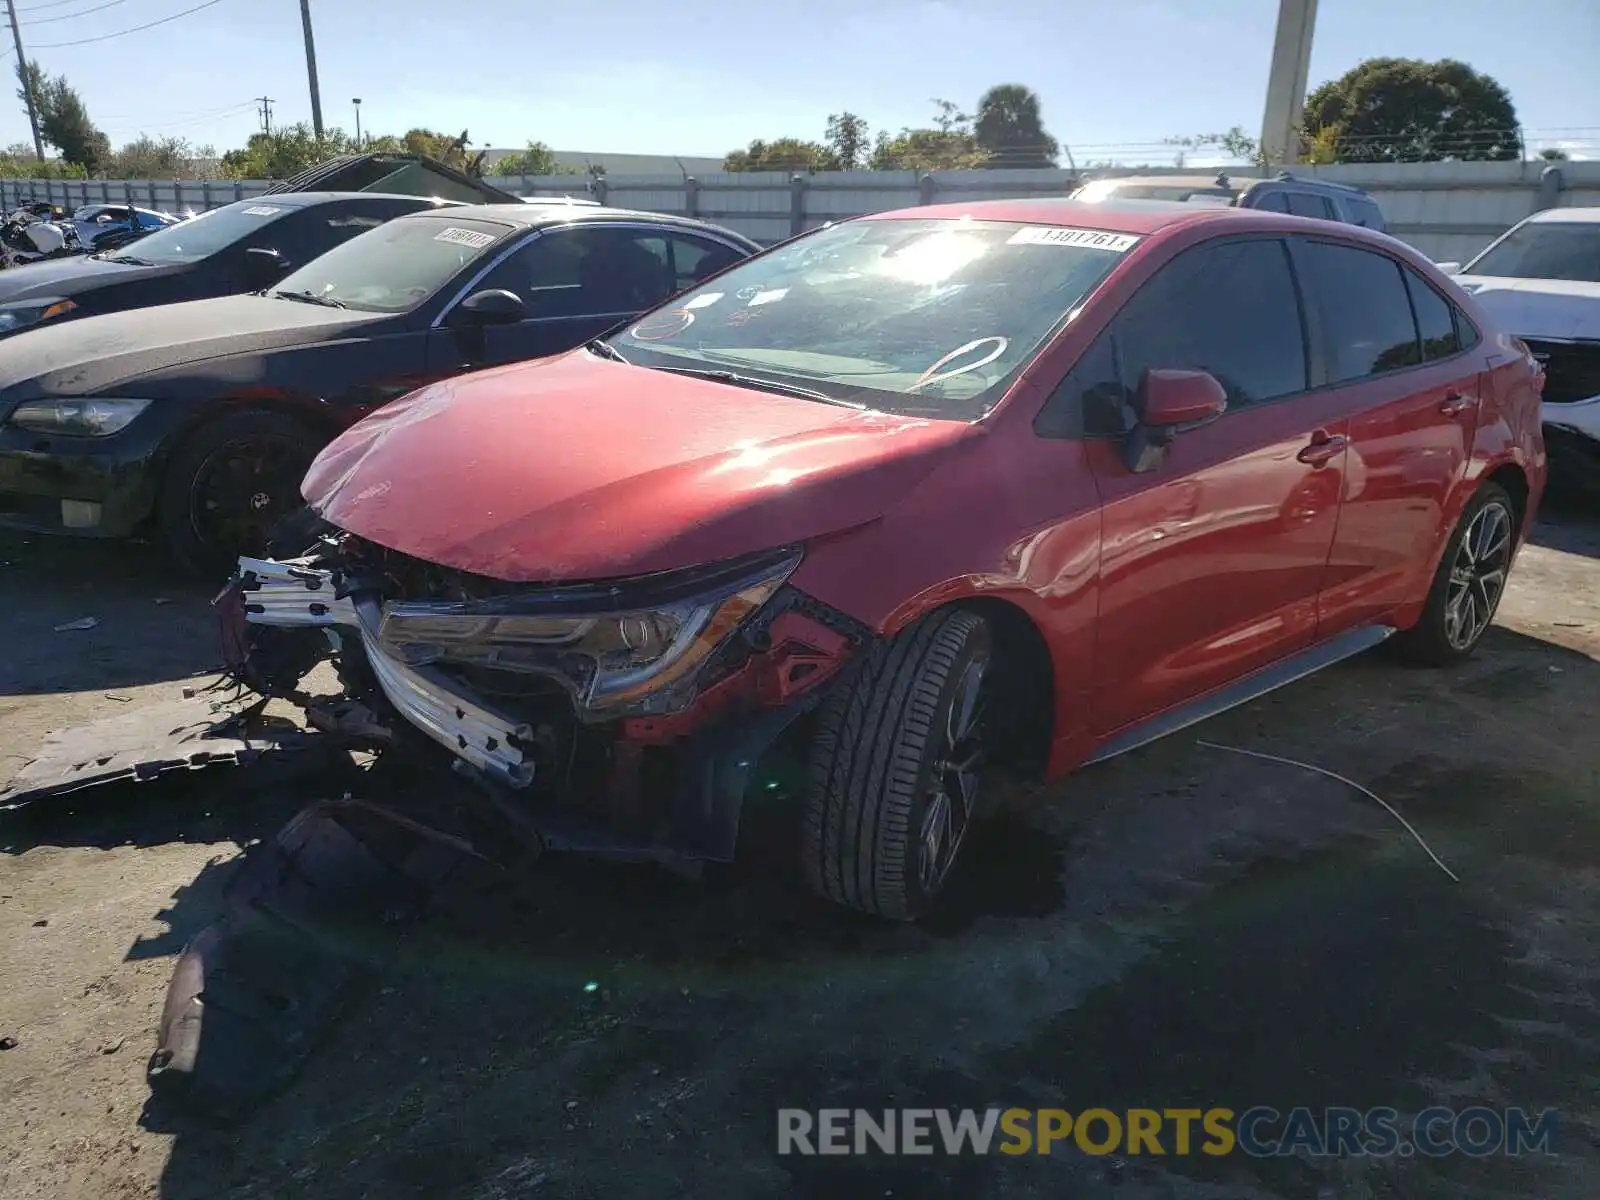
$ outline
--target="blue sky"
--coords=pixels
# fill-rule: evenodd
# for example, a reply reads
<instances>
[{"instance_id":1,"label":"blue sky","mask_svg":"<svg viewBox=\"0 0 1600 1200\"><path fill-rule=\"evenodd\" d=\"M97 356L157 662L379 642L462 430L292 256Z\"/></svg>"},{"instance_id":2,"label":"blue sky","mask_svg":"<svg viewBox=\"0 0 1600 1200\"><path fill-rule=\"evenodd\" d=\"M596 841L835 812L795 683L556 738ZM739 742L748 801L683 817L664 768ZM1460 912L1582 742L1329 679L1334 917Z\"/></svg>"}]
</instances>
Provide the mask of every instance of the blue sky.
<instances>
[{"instance_id":1,"label":"blue sky","mask_svg":"<svg viewBox=\"0 0 1600 1200\"><path fill-rule=\"evenodd\" d=\"M1240 126L1258 133L1278 0L801 0L785 4L749 0L598 0L536 4L511 0L312 0L325 122L352 127L350 97L362 96L364 128L398 132L415 125L470 132L475 145L507 146L537 138L564 150L717 155L757 137L821 136L828 113L847 108L888 129L928 123L935 95L969 106L992 83L1021 81L1041 93L1047 127L1082 159L1114 156L1109 148ZM48 49L49 44L111 33L194 6L193 0L17 0L25 46L49 73L65 73L116 145L144 131L229 148L258 126L250 97L271 95L277 122L309 119L309 106L297 0L227 0L158 28L88 45ZM1588 139L1589 157L1600 151L1600 2L1583 0L1320 0L1311 75L1312 87L1370 56L1457 57L1499 79L1512 94L1524 127L1555 140ZM26 117L15 103L6 106L0 144L28 139Z\"/></svg>"}]
</instances>

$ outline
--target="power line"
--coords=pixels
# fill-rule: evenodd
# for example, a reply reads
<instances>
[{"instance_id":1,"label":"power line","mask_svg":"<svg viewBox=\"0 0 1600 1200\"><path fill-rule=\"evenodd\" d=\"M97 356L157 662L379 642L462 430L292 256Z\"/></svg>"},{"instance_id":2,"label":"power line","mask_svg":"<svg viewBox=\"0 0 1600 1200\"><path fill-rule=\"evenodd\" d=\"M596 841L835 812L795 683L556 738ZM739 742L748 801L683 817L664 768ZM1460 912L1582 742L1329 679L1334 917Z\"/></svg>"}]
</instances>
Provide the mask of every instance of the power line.
<instances>
[{"instance_id":1,"label":"power line","mask_svg":"<svg viewBox=\"0 0 1600 1200\"><path fill-rule=\"evenodd\" d=\"M25 20L20 22L23 26L28 26L76 19L127 2L127 0L107 0L107 2L95 7L68 14L31 20Z\"/></svg>"},{"instance_id":2,"label":"power line","mask_svg":"<svg viewBox=\"0 0 1600 1200\"><path fill-rule=\"evenodd\" d=\"M59 43L36 44L35 49L72 47L117 38L165 24L214 6L223 0L205 0L205 2L183 11L140 25L112 33Z\"/></svg>"},{"instance_id":3,"label":"power line","mask_svg":"<svg viewBox=\"0 0 1600 1200\"><path fill-rule=\"evenodd\" d=\"M51 0L51 2L42 4L19 7L15 10L19 13L31 12L60 7L66 4L82 2L80 0Z\"/></svg>"}]
</instances>

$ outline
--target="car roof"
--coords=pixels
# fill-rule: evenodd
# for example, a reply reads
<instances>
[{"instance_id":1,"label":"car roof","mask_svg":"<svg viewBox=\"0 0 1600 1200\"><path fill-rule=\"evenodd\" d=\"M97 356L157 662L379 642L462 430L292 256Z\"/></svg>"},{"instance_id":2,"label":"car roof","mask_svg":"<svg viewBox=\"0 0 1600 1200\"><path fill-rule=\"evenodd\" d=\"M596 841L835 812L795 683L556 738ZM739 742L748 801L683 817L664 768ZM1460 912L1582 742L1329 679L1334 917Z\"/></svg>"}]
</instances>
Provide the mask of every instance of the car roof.
<instances>
[{"instance_id":1,"label":"car roof","mask_svg":"<svg viewBox=\"0 0 1600 1200\"><path fill-rule=\"evenodd\" d=\"M1330 180L1297 176L1286 171L1277 176L1265 179L1251 180L1251 187L1262 185L1277 185L1312 190L1323 189L1370 198L1365 190L1355 186Z\"/></svg>"},{"instance_id":2,"label":"car roof","mask_svg":"<svg viewBox=\"0 0 1600 1200\"><path fill-rule=\"evenodd\" d=\"M596 205L574 204L557 201L549 203L532 203L469 205L455 207L446 214L436 214L454 219L479 218L533 229L547 225L580 223L645 222L650 224L713 232L753 245L750 239L710 223L677 215ZM432 212L419 212L411 216L424 217L436 215Z\"/></svg>"},{"instance_id":3,"label":"car roof","mask_svg":"<svg viewBox=\"0 0 1600 1200\"><path fill-rule=\"evenodd\" d=\"M419 196L412 194L345 191L321 191L317 192L298 192L272 193L230 202L235 203L255 202L276 207L307 207L316 204L357 199L401 200L444 207L462 207L462 202L444 198Z\"/></svg>"},{"instance_id":4,"label":"car roof","mask_svg":"<svg viewBox=\"0 0 1600 1200\"><path fill-rule=\"evenodd\" d=\"M1213 172L1179 175L1147 175L1107 176L1083 181L1085 184L1094 183L1106 185L1167 186L1176 188L1219 187L1218 180L1219 175L1225 177L1229 186L1246 185L1260 181L1258 176L1236 176L1223 168Z\"/></svg>"},{"instance_id":5,"label":"car roof","mask_svg":"<svg viewBox=\"0 0 1600 1200\"><path fill-rule=\"evenodd\" d=\"M1542 210L1525 219L1531 222L1600 223L1600 207L1561 207Z\"/></svg>"},{"instance_id":6,"label":"car roof","mask_svg":"<svg viewBox=\"0 0 1600 1200\"><path fill-rule=\"evenodd\" d=\"M1206 223L1216 225L1215 234L1267 232L1341 238L1364 242L1426 262L1414 249L1384 233L1356 225L1247 208L1153 200L1115 200L1087 203L1063 198L1047 197L934 205L873 214L860 220L920 218L984 220L1060 226L1150 236Z\"/></svg>"},{"instance_id":7,"label":"car roof","mask_svg":"<svg viewBox=\"0 0 1600 1200\"><path fill-rule=\"evenodd\" d=\"M931 205L874 214L863 219L918 218L953 219L968 215L971 219L1091 228L1107 231L1146 235L1199 221L1235 222L1251 225L1270 220L1276 223L1285 220L1312 223L1310 218L1294 218L1247 209L1159 200L1111 200L1100 202L1080 202L1060 196ZM1316 221L1314 227L1323 229L1330 222Z\"/></svg>"}]
</instances>

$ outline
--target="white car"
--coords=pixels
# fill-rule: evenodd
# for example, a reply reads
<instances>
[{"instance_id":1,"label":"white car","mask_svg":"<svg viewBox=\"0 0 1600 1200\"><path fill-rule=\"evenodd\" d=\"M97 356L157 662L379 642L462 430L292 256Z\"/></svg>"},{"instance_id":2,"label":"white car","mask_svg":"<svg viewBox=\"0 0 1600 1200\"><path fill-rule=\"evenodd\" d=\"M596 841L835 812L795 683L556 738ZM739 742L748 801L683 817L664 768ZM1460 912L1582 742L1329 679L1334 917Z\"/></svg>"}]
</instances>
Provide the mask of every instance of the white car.
<instances>
[{"instance_id":1,"label":"white car","mask_svg":"<svg viewBox=\"0 0 1600 1200\"><path fill-rule=\"evenodd\" d=\"M1542 409L1553 489L1600 495L1600 208L1556 208L1538 212L1513 227L1463 267L1454 263L1438 264L1508 329L1524 341L1547 370Z\"/></svg>"}]
</instances>

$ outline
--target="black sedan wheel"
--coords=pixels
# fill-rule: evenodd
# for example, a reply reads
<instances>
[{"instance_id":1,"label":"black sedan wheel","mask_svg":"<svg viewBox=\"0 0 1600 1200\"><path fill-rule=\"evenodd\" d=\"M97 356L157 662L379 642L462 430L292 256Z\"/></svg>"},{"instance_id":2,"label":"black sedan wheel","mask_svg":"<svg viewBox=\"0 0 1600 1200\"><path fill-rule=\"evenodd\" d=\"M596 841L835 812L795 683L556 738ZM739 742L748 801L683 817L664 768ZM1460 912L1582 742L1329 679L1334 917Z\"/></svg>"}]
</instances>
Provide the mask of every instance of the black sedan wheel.
<instances>
[{"instance_id":1,"label":"black sedan wheel","mask_svg":"<svg viewBox=\"0 0 1600 1200\"><path fill-rule=\"evenodd\" d=\"M264 554L271 532L284 516L303 507L299 484L325 439L295 419L276 412L246 411L228 415L198 428L174 456L163 483L159 515L164 537L177 560L194 572L216 576L230 573L239 554Z\"/></svg>"},{"instance_id":2,"label":"black sedan wheel","mask_svg":"<svg viewBox=\"0 0 1600 1200\"><path fill-rule=\"evenodd\" d=\"M984 756L985 683L992 657L989 627L976 613L949 608L930 614L889 640L874 644L852 678L842 681L822 707L812 748L805 812L803 863L811 888L838 904L895 919L915 919L928 912L948 882L975 812Z\"/></svg>"}]
</instances>

